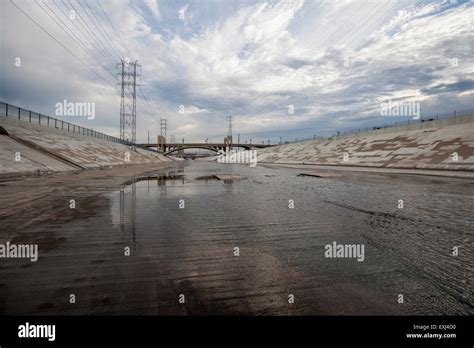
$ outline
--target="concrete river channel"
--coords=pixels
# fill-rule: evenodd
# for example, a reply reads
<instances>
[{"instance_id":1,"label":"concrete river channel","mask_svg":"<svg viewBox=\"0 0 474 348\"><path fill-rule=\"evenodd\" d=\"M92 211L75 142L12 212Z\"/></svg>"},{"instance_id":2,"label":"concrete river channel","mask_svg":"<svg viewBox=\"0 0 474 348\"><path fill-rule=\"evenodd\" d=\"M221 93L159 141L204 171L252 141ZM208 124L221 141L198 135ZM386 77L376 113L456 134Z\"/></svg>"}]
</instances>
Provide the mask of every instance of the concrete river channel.
<instances>
[{"instance_id":1,"label":"concrete river channel","mask_svg":"<svg viewBox=\"0 0 474 348\"><path fill-rule=\"evenodd\" d=\"M430 176L340 172L336 175L305 176L302 169L276 168L198 161L184 161L119 179L108 185L79 183L72 174L59 174L48 193L33 202L42 209L9 209L0 215L3 242L38 244L38 260L5 258L0 265L0 311L5 314L139 314L162 315L258 315L473 314L472 246L474 194L474 180ZM6 194L16 185L23 193L44 187L43 178L29 178L23 185L6 183L0 189ZM328 246L351 245L363 246L363 254L341 257L328 251ZM75 208L69 206L71 198L75 200Z\"/></svg>"}]
</instances>

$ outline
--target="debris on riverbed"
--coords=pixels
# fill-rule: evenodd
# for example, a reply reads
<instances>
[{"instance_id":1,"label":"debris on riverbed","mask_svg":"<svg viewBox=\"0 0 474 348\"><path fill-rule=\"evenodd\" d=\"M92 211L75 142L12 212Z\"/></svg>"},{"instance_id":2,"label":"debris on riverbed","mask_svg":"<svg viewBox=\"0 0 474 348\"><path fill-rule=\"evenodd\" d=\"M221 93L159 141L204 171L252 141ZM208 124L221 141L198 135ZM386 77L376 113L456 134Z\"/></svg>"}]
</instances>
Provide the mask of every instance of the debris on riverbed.
<instances>
[{"instance_id":1,"label":"debris on riverbed","mask_svg":"<svg viewBox=\"0 0 474 348\"><path fill-rule=\"evenodd\" d=\"M206 180L204 181L213 180L220 180L214 175L207 175L205 176L201 176L196 178L196 180Z\"/></svg>"},{"instance_id":2,"label":"debris on riverbed","mask_svg":"<svg viewBox=\"0 0 474 348\"><path fill-rule=\"evenodd\" d=\"M244 180L248 178L245 176L229 174L219 174L214 176L220 180Z\"/></svg>"},{"instance_id":3,"label":"debris on riverbed","mask_svg":"<svg viewBox=\"0 0 474 348\"><path fill-rule=\"evenodd\" d=\"M225 182L227 181L240 180L244 180L248 178L245 176L229 174L218 174L216 175L212 175L197 177L196 180L221 180Z\"/></svg>"},{"instance_id":4,"label":"debris on riverbed","mask_svg":"<svg viewBox=\"0 0 474 348\"><path fill-rule=\"evenodd\" d=\"M300 173L296 176L301 177L308 177L325 178L337 178L342 177L342 175L325 173Z\"/></svg>"}]
</instances>

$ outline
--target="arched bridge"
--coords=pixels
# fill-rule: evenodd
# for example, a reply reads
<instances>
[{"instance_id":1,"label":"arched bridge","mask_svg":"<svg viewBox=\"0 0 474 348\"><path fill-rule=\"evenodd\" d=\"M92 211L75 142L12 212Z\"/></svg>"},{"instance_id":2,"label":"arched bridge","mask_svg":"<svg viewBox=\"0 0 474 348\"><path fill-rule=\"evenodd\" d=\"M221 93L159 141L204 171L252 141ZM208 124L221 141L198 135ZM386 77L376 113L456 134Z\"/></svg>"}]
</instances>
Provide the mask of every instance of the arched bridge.
<instances>
[{"instance_id":1,"label":"arched bridge","mask_svg":"<svg viewBox=\"0 0 474 348\"><path fill-rule=\"evenodd\" d=\"M161 145L164 150L164 155L168 155L177 151L188 149L203 149L212 151L217 152L220 150L224 151L228 145L224 143L169 143ZM234 144L232 148L243 148L247 150L262 148L270 147L276 145L254 144ZM149 148L153 147L157 148L161 147L156 144L137 144L137 146L144 148Z\"/></svg>"}]
</instances>

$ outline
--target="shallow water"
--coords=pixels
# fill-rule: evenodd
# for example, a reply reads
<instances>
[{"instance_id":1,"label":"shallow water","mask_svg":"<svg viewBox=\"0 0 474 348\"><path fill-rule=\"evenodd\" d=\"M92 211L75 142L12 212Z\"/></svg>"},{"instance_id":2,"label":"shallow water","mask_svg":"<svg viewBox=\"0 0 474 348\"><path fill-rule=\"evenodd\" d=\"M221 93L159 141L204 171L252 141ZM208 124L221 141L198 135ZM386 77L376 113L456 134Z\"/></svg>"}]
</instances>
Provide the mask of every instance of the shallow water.
<instances>
[{"instance_id":1,"label":"shallow water","mask_svg":"<svg viewBox=\"0 0 474 348\"><path fill-rule=\"evenodd\" d=\"M198 314L248 314L252 315L311 314L473 314L472 249L474 186L467 180L411 176L346 173L340 178L323 178L296 176L303 171L190 161L153 174L129 179L117 191L100 193L83 203L83 211L68 218L52 219L16 232L16 241L32 240L40 245L40 259L37 263L3 258L0 270L0 297L2 313ZM334 242L341 244L364 245L364 260L325 257L325 246ZM240 175L248 178L219 180L212 176L220 174ZM76 295L76 304L69 303L70 294ZM453 247L459 247L459 256L453 256ZM294 200L294 209L289 209L289 200ZM403 209L397 208L401 198L404 205Z\"/></svg>"}]
</instances>

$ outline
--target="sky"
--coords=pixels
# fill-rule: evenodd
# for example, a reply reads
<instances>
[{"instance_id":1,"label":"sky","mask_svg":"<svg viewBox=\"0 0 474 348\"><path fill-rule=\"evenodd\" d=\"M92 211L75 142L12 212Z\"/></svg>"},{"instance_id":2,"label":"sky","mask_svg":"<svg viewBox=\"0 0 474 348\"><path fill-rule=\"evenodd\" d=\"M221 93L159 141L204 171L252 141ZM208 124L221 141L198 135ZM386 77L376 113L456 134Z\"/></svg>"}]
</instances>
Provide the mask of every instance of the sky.
<instances>
[{"instance_id":1,"label":"sky","mask_svg":"<svg viewBox=\"0 0 474 348\"><path fill-rule=\"evenodd\" d=\"M411 120L413 115L394 116L381 113L382 105L400 105L404 103L419 106L422 118L474 110L474 1L345 0L331 1L307 0L264 1L236 0L190 0L186 1L136 0L6 0L0 2L0 100L55 117L57 102L93 103L96 117L63 115L58 118L113 135L119 136L120 110L120 89L117 85L116 64L122 59L137 60L141 66L137 100L137 142L155 141L160 129L160 118L167 118L167 137L173 135L177 141L221 141L228 131L227 117L232 115L234 139L271 142L324 136L343 131Z\"/></svg>"}]
</instances>

